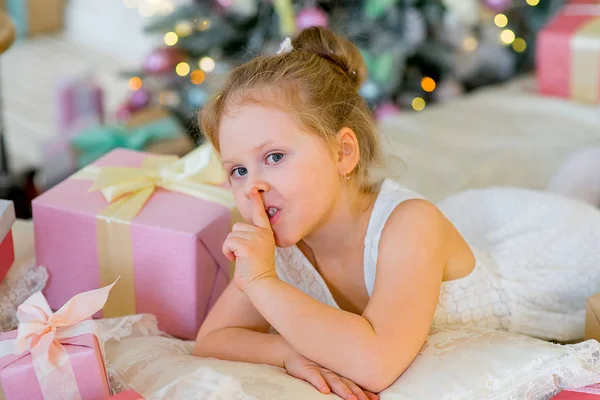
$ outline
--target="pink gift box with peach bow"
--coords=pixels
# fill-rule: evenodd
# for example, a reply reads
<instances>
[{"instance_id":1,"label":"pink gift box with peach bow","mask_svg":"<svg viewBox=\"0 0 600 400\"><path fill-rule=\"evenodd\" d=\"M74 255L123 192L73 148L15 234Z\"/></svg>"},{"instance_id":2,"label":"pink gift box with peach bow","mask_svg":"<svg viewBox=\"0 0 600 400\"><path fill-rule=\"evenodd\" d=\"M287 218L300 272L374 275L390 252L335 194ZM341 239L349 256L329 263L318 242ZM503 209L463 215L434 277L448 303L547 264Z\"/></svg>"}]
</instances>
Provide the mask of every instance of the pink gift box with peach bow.
<instances>
[{"instance_id":1,"label":"pink gift box with peach bow","mask_svg":"<svg viewBox=\"0 0 600 400\"><path fill-rule=\"evenodd\" d=\"M18 307L17 314L19 321L18 330L0 333L0 382L5 399L50 400L102 400L110 395L102 348L99 343L99 333L95 322L89 318L103 306L114 284L105 287L76 295L57 311L53 312L41 292L35 293Z\"/></svg>"}]
</instances>

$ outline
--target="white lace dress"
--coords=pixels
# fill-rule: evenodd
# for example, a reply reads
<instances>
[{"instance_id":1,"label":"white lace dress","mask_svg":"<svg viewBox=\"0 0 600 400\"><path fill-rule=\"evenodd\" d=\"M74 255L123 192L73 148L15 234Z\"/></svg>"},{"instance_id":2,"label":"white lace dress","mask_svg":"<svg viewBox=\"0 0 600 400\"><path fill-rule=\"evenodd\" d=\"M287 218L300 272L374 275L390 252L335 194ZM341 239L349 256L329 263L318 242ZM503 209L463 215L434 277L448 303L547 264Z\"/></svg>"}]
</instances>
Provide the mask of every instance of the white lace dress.
<instances>
[{"instance_id":1,"label":"white lace dress","mask_svg":"<svg viewBox=\"0 0 600 400\"><path fill-rule=\"evenodd\" d=\"M438 205L469 243L476 258L476 266L470 274L460 279L443 283L433 323L437 326L477 326L508 331L551 340L568 341L583 338L586 297L600 291L600 211L584 203L547 193L522 189L491 188L465 191L442 201ZM364 275L367 291L371 296L375 282L379 240L386 221L397 205L408 199L423 197L389 180L384 180L372 211L364 243ZM339 308L323 279L297 246L277 249L276 260L277 273L280 278L321 302Z\"/></svg>"}]
</instances>

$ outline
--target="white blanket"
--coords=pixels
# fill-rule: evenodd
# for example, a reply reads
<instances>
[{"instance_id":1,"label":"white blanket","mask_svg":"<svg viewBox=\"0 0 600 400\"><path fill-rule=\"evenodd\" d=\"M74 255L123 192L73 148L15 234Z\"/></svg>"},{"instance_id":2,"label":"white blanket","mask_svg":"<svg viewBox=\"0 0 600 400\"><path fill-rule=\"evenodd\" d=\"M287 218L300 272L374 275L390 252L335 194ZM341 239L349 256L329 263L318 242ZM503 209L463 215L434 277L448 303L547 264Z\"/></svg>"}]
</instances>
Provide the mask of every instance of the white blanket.
<instances>
[{"instance_id":1,"label":"white blanket","mask_svg":"<svg viewBox=\"0 0 600 400\"><path fill-rule=\"evenodd\" d=\"M489 88L439 106L435 106L418 113L405 113L385 120L381 127L384 146L391 160L385 172L389 177L435 201L465 189L496 185L543 189L571 152L582 147L600 143L600 110L596 107L566 100L540 96L535 93L535 81L530 76L503 86Z\"/></svg>"}]
</instances>

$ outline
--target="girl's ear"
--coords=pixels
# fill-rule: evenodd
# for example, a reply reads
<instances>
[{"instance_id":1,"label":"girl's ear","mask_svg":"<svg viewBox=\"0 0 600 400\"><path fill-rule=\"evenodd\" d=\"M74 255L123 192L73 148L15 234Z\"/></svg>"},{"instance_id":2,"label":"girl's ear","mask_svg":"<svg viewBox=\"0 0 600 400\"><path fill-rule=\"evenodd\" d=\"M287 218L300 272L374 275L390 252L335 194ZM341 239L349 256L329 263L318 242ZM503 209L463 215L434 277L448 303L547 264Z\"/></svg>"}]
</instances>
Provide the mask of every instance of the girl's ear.
<instances>
[{"instance_id":1,"label":"girl's ear","mask_svg":"<svg viewBox=\"0 0 600 400\"><path fill-rule=\"evenodd\" d=\"M353 130L347 127L343 127L338 133L336 139L338 150L337 154L338 158L339 175L344 176L351 175L358 163L360 154L357 137Z\"/></svg>"}]
</instances>

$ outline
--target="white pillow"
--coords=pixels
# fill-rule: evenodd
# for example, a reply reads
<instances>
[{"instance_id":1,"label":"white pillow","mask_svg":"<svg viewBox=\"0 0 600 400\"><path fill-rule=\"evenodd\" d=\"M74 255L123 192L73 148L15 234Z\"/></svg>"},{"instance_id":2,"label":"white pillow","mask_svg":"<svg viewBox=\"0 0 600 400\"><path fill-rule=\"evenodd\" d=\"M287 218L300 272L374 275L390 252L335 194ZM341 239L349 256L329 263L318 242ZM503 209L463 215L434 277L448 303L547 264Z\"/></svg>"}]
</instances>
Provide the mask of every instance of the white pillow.
<instances>
[{"instance_id":1,"label":"white pillow","mask_svg":"<svg viewBox=\"0 0 600 400\"><path fill-rule=\"evenodd\" d=\"M422 351L407 371L389 388L381 393L381 400L503 399L546 399L563 388L581 387L600 381L600 344L594 340L575 345L563 346L526 337L480 328L463 329L436 329L432 331ZM281 369L269 366L197 358L190 355L193 343L161 336L122 337L120 342L106 338L106 355L112 386L116 391L131 388L152 399L168 399L167 393L178 393L178 399L184 393L197 393L196 398L226 399L293 400L319 400L333 397L321 394L309 384L289 376Z\"/></svg>"}]
</instances>

